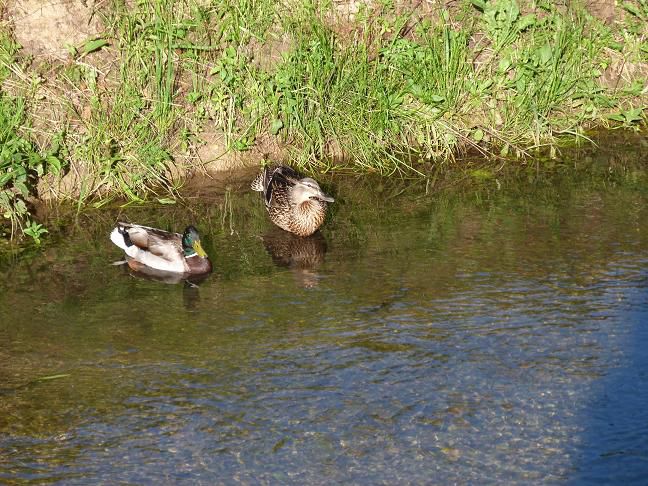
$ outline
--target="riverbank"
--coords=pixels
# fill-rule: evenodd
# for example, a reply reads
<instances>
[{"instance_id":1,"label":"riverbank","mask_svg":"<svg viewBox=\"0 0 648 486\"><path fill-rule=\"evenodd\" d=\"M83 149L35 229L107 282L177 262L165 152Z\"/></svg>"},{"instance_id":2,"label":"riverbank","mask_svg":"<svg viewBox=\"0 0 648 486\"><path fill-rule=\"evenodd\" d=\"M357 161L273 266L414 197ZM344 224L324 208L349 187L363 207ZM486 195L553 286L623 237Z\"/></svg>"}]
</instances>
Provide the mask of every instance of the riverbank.
<instances>
[{"instance_id":1,"label":"riverbank","mask_svg":"<svg viewBox=\"0 0 648 486\"><path fill-rule=\"evenodd\" d=\"M311 172L341 171L428 174L438 166L470 154L492 159L527 158L540 153L553 157L561 143L587 142L587 131L595 127L645 128L648 99L648 9L644 2L588 2L569 8L542 2L392 2L276 3L272 1L180 2L149 0L138 2L51 2L8 0L2 4L2 30L0 34L0 125L3 149L0 161L0 205L7 221L6 234L27 234L37 240L44 229L31 213L32 199L73 200L80 208L90 203L101 205L114 198L170 203L188 177L259 164L263 159L286 160Z\"/></svg>"}]
</instances>

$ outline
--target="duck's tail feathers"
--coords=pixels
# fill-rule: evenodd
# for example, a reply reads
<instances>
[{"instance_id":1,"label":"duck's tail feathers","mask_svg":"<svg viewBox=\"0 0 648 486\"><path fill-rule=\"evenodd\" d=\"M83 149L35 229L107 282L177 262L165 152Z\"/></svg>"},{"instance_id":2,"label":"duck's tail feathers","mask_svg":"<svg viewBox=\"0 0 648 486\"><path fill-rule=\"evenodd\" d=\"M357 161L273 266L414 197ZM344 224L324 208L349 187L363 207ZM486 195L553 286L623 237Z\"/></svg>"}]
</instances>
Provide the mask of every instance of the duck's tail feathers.
<instances>
[{"instance_id":1,"label":"duck's tail feathers","mask_svg":"<svg viewBox=\"0 0 648 486\"><path fill-rule=\"evenodd\" d=\"M123 250L128 253L128 251L133 245L127 230L122 226L119 223L112 231L110 234L110 238L113 243L117 246Z\"/></svg>"},{"instance_id":2,"label":"duck's tail feathers","mask_svg":"<svg viewBox=\"0 0 648 486\"><path fill-rule=\"evenodd\" d=\"M265 170L264 170L258 174L252 182L251 184L251 188L253 191L262 192L265 190L264 184L265 180Z\"/></svg>"}]
</instances>

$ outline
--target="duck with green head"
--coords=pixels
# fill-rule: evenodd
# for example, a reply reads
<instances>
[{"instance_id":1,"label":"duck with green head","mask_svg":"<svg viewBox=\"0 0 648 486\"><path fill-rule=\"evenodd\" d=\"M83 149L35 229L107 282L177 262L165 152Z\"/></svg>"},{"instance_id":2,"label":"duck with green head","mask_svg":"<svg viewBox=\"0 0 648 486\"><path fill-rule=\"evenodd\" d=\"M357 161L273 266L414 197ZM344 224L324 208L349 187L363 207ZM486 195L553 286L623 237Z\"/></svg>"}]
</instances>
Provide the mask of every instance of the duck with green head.
<instances>
[{"instance_id":1,"label":"duck with green head","mask_svg":"<svg viewBox=\"0 0 648 486\"><path fill-rule=\"evenodd\" d=\"M193 226L186 227L183 234L175 233L135 224L119 222L110 234L111 241L126 253L128 265L135 270L140 270L143 266L160 271L191 275L199 275L208 273L212 271L212 264L202 247L198 230Z\"/></svg>"}]
</instances>

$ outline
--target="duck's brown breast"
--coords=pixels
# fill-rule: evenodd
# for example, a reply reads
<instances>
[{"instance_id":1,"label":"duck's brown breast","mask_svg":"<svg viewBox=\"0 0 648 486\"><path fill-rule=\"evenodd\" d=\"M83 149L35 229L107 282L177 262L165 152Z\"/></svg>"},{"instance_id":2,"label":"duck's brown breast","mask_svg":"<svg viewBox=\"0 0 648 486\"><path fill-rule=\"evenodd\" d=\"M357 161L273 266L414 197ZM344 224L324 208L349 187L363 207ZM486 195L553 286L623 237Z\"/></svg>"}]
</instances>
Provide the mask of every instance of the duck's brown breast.
<instances>
[{"instance_id":1,"label":"duck's brown breast","mask_svg":"<svg viewBox=\"0 0 648 486\"><path fill-rule=\"evenodd\" d=\"M212 271L212 264L209 258L204 258L200 256L197 255L185 258L185 262L187 270L187 273L194 275L209 273Z\"/></svg>"}]
</instances>

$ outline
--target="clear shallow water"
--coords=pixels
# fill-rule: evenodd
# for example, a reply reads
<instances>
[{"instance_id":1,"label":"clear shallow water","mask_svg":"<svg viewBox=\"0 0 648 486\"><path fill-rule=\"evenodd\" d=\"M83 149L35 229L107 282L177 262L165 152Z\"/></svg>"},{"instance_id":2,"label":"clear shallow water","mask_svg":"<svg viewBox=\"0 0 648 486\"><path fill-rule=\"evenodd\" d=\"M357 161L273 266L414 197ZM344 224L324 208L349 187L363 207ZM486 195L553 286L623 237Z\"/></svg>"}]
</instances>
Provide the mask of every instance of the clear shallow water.
<instances>
[{"instance_id":1,"label":"clear shallow water","mask_svg":"<svg viewBox=\"0 0 648 486\"><path fill-rule=\"evenodd\" d=\"M40 254L31 253L3 263L0 308L0 481L78 484L91 482L292 483L527 483L537 481L577 484L644 481L648 474L648 263L647 190L638 177L605 158L594 161L599 177L523 176L503 180L503 190L491 179L475 186L425 195L424 184L384 183L345 179L329 182L336 195L336 207L320 238L296 241L271 228L255 194L229 194L206 207L122 210L121 217L166 226L182 226L191 212L202 230L217 270L197 288L143 280L109 264L121 256L106 238L116 213L91 214L64 228L62 235Z\"/></svg>"}]
</instances>

